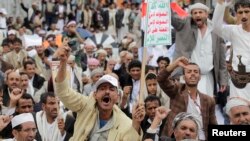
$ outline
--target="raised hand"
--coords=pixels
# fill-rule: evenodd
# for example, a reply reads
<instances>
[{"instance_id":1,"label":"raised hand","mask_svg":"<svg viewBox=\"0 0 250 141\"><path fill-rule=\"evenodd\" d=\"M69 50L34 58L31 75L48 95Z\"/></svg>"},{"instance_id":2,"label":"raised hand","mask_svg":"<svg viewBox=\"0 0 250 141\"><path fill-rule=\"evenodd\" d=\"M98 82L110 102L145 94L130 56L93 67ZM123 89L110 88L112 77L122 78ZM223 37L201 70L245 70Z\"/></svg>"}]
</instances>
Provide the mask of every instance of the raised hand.
<instances>
[{"instance_id":1,"label":"raised hand","mask_svg":"<svg viewBox=\"0 0 250 141\"><path fill-rule=\"evenodd\" d=\"M163 106L159 107L156 109L156 114L155 118L161 119L162 120L167 117L168 113L172 110L166 108Z\"/></svg>"},{"instance_id":2,"label":"raised hand","mask_svg":"<svg viewBox=\"0 0 250 141\"><path fill-rule=\"evenodd\" d=\"M65 129L65 124L63 118L59 118L57 119L58 123L58 129L60 130L62 137L65 133L65 131L64 127Z\"/></svg>"},{"instance_id":3,"label":"raised hand","mask_svg":"<svg viewBox=\"0 0 250 141\"><path fill-rule=\"evenodd\" d=\"M10 122L11 121L11 117L8 115L0 115L0 131L2 131Z\"/></svg>"},{"instance_id":4,"label":"raised hand","mask_svg":"<svg viewBox=\"0 0 250 141\"><path fill-rule=\"evenodd\" d=\"M15 107L17 102L21 97L23 95L23 91L22 90L18 88L14 88L10 94L10 107Z\"/></svg>"}]
</instances>

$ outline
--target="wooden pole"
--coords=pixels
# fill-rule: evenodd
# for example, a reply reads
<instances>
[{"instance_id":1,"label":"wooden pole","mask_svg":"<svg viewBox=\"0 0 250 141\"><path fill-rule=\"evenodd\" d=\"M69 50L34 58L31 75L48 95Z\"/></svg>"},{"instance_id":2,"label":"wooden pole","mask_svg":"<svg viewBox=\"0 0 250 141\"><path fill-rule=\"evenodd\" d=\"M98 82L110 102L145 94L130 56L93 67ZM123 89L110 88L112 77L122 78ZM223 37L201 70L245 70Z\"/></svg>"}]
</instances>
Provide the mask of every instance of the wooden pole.
<instances>
[{"instance_id":1,"label":"wooden pole","mask_svg":"<svg viewBox=\"0 0 250 141\"><path fill-rule=\"evenodd\" d=\"M145 47L143 47L143 51L142 62L141 72L140 83L140 90L139 99L139 103L143 103L144 101L144 96L145 84L146 86L145 81L145 70L147 59L147 48Z\"/></svg>"}]
</instances>

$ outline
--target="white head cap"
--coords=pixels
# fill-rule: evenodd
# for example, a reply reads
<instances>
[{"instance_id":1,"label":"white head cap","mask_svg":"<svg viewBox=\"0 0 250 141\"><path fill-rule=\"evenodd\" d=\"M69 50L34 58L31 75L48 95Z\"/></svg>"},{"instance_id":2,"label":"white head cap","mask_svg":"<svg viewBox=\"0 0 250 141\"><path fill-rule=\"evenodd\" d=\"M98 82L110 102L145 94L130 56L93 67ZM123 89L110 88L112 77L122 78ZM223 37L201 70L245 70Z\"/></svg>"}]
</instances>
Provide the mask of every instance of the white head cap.
<instances>
[{"instance_id":1,"label":"white head cap","mask_svg":"<svg viewBox=\"0 0 250 141\"><path fill-rule=\"evenodd\" d=\"M196 3L194 4L189 6L190 14L192 11L192 10L196 9L200 9L204 10L209 13L209 8L205 5L201 3Z\"/></svg>"},{"instance_id":2,"label":"white head cap","mask_svg":"<svg viewBox=\"0 0 250 141\"><path fill-rule=\"evenodd\" d=\"M114 86L115 87L119 88L118 87L118 80L113 76L107 74L103 76L96 82L94 89L95 88L96 91L98 87L102 84L107 82Z\"/></svg>"},{"instance_id":3,"label":"white head cap","mask_svg":"<svg viewBox=\"0 0 250 141\"><path fill-rule=\"evenodd\" d=\"M13 128L21 124L27 122L31 122L29 121L34 122L34 118L31 113L22 113L24 114L20 114L18 115L13 117L11 121L12 125L12 129Z\"/></svg>"},{"instance_id":4,"label":"white head cap","mask_svg":"<svg viewBox=\"0 0 250 141\"><path fill-rule=\"evenodd\" d=\"M16 30L10 29L12 30L9 30L7 34L10 35L16 35Z\"/></svg>"},{"instance_id":5,"label":"white head cap","mask_svg":"<svg viewBox=\"0 0 250 141\"><path fill-rule=\"evenodd\" d=\"M112 45L108 44L103 44L103 48L105 49L106 48L111 48L112 49L113 48Z\"/></svg>"},{"instance_id":6,"label":"white head cap","mask_svg":"<svg viewBox=\"0 0 250 141\"><path fill-rule=\"evenodd\" d=\"M229 115L231 108L239 106L249 106L249 103L248 105L247 101L244 100L239 98L233 98L229 100L226 105L226 113Z\"/></svg>"},{"instance_id":7,"label":"white head cap","mask_svg":"<svg viewBox=\"0 0 250 141\"><path fill-rule=\"evenodd\" d=\"M75 61L75 56L74 55L70 55L68 59L68 61Z\"/></svg>"}]
</instances>

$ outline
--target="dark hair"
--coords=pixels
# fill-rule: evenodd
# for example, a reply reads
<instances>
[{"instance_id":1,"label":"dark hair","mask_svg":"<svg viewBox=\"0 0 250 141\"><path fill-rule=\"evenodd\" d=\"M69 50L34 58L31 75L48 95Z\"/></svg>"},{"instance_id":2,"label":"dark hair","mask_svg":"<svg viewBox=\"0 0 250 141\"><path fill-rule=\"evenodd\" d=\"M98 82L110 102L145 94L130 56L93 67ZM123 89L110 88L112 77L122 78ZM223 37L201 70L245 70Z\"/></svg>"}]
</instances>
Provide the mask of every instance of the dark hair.
<instances>
[{"instance_id":1,"label":"dark hair","mask_svg":"<svg viewBox=\"0 0 250 141\"><path fill-rule=\"evenodd\" d=\"M14 130L21 131L22 129L22 125L21 124L16 126L12 129Z\"/></svg>"},{"instance_id":2,"label":"dark hair","mask_svg":"<svg viewBox=\"0 0 250 141\"><path fill-rule=\"evenodd\" d=\"M20 43L22 46L22 42L21 39L17 38L16 37L13 41L13 45L15 43Z\"/></svg>"},{"instance_id":3,"label":"dark hair","mask_svg":"<svg viewBox=\"0 0 250 141\"><path fill-rule=\"evenodd\" d=\"M17 108L19 105L19 100L22 99L28 100L31 99L32 101L33 106L35 104L34 100L30 94L26 93L25 92L17 102L16 105Z\"/></svg>"},{"instance_id":4,"label":"dark hair","mask_svg":"<svg viewBox=\"0 0 250 141\"><path fill-rule=\"evenodd\" d=\"M29 75L25 72L19 72L20 76L25 75Z\"/></svg>"},{"instance_id":5,"label":"dark hair","mask_svg":"<svg viewBox=\"0 0 250 141\"><path fill-rule=\"evenodd\" d=\"M142 65L140 61L138 60L133 60L129 63L128 68L129 72L132 68L141 68Z\"/></svg>"},{"instance_id":6,"label":"dark hair","mask_svg":"<svg viewBox=\"0 0 250 141\"><path fill-rule=\"evenodd\" d=\"M27 69L27 65L35 65L36 66L34 62L29 60L27 61L25 61L23 65L24 69Z\"/></svg>"},{"instance_id":7,"label":"dark hair","mask_svg":"<svg viewBox=\"0 0 250 141\"><path fill-rule=\"evenodd\" d=\"M193 62L189 62L188 65L194 65L198 66L199 70L200 73L200 70L199 65ZM185 74L185 69L183 69L183 74Z\"/></svg>"},{"instance_id":8,"label":"dark hair","mask_svg":"<svg viewBox=\"0 0 250 141\"><path fill-rule=\"evenodd\" d=\"M170 59L168 57L160 56L159 56L157 60L157 64L158 63L162 60L166 61L169 65L170 61Z\"/></svg>"},{"instance_id":9,"label":"dark hair","mask_svg":"<svg viewBox=\"0 0 250 141\"><path fill-rule=\"evenodd\" d=\"M250 0L237 0L237 2L235 4L234 8L236 12L237 12L237 11L240 7L249 8L250 8Z\"/></svg>"},{"instance_id":10,"label":"dark hair","mask_svg":"<svg viewBox=\"0 0 250 141\"><path fill-rule=\"evenodd\" d=\"M55 97L55 94L52 92L45 92L47 93L43 93L40 98L40 102L44 104L46 104L48 96L49 97Z\"/></svg>"},{"instance_id":11,"label":"dark hair","mask_svg":"<svg viewBox=\"0 0 250 141\"><path fill-rule=\"evenodd\" d=\"M158 101L159 105L160 106L161 106L161 102L159 97L154 95L149 95L149 97L148 95L144 101L145 105L146 108L146 104L147 102Z\"/></svg>"},{"instance_id":12,"label":"dark hair","mask_svg":"<svg viewBox=\"0 0 250 141\"><path fill-rule=\"evenodd\" d=\"M152 73L148 73L145 79L147 80L156 79L157 79L157 78L156 74Z\"/></svg>"},{"instance_id":13,"label":"dark hair","mask_svg":"<svg viewBox=\"0 0 250 141\"><path fill-rule=\"evenodd\" d=\"M145 73L146 75L149 71L150 70L156 70L156 68L155 67L150 65L146 65L145 68Z\"/></svg>"}]
</instances>

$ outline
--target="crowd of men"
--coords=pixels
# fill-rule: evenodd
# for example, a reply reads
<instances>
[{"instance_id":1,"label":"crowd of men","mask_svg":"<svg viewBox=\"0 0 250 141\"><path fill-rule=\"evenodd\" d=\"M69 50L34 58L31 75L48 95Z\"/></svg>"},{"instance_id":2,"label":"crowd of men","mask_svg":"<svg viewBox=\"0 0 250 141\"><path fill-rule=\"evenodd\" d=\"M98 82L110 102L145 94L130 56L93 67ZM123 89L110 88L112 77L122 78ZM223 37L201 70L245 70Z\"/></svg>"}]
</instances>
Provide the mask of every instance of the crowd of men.
<instances>
[{"instance_id":1,"label":"crowd of men","mask_svg":"<svg viewBox=\"0 0 250 141\"><path fill-rule=\"evenodd\" d=\"M186 139L204 141L208 141L208 126L219 124L216 109L218 104L223 115L223 124L244 125L250 125L250 79L250 22L250 0L218 0L213 11L203 3L185 2L178 0L174 1L187 11L188 17L180 17L177 12L171 11L171 22L173 29L173 45L160 48L174 50L172 56L162 55L153 55L143 56L147 64L142 66L140 55L143 37L143 22L141 18L141 3L133 1L124 1L121 6L117 7L114 1L49 0L35 1L31 7L26 7L22 0L19 4L28 15L24 19L9 17L4 7L0 8L0 140L9 141L78 141L82 140L95 141L182 141ZM31 35L41 38L42 42L38 45L27 46L25 35ZM103 38L113 38L112 42L106 43ZM140 77L144 67L145 67L145 78ZM83 30L90 35L86 36L81 35ZM139 96L142 90L144 96ZM60 37L61 42L56 38ZM118 53L114 53L117 48Z\"/></svg>"}]
</instances>

